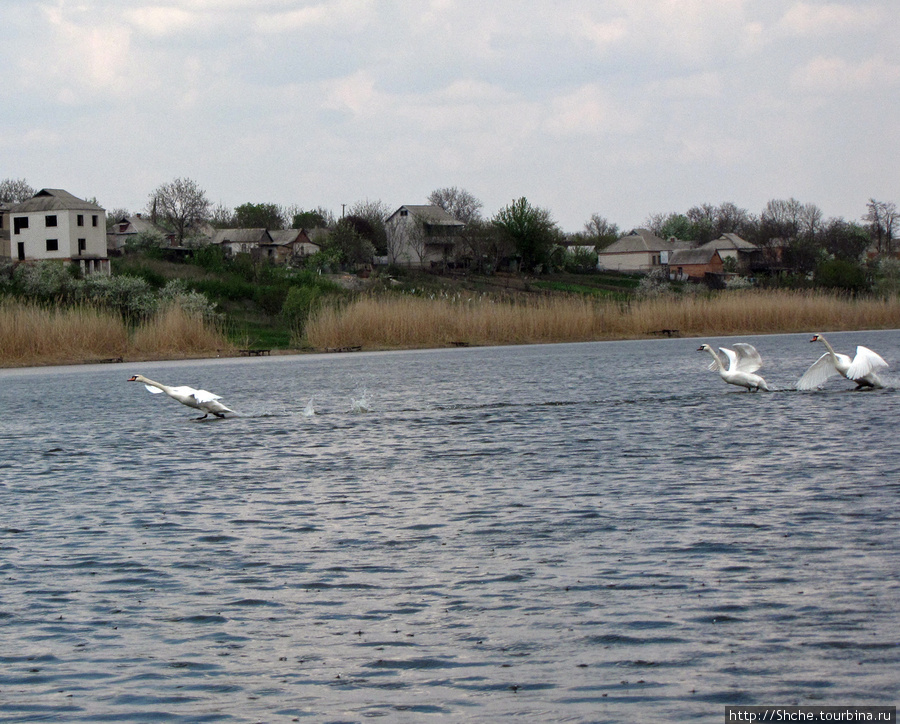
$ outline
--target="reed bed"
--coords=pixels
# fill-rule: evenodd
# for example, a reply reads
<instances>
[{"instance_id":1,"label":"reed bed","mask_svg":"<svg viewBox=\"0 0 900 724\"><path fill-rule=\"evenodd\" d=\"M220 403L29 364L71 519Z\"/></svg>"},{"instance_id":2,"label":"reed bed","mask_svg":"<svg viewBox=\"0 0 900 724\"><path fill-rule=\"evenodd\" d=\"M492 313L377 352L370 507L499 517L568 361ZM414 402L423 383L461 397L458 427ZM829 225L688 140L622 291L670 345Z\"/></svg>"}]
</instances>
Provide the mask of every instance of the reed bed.
<instances>
[{"instance_id":1,"label":"reed bed","mask_svg":"<svg viewBox=\"0 0 900 724\"><path fill-rule=\"evenodd\" d=\"M214 352L227 354L233 351L231 344L217 326L205 320L201 314L188 311L174 303L166 306L149 319L138 326L134 331L131 342L131 353L142 356L177 358L199 356Z\"/></svg>"},{"instance_id":2,"label":"reed bed","mask_svg":"<svg viewBox=\"0 0 900 724\"><path fill-rule=\"evenodd\" d=\"M4 299L0 304L0 364L7 366L23 366L120 357L126 352L128 341L127 328L119 315L89 306L49 307L33 303L25 303Z\"/></svg>"},{"instance_id":3,"label":"reed bed","mask_svg":"<svg viewBox=\"0 0 900 724\"><path fill-rule=\"evenodd\" d=\"M161 359L213 354L220 350L231 351L230 345L218 330L205 323L202 318L184 312L178 308L168 308L130 331L120 314L90 305L65 306L61 305L46 305L9 299L0 300L0 365L5 367L92 362L132 357Z\"/></svg>"},{"instance_id":4,"label":"reed bed","mask_svg":"<svg viewBox=\"0 0 900 724\"><path fill-rule=\"evenodd\" d=\"M758 334L900 327L900 299L851 298L821 293L784 291L768 292L747 290L706 295L664 296L623 303L599 301L577 296L558 296L500 302L484 298L470 301L408 297L365 297L345 306L325 306L312 315L306 326L307 343L319 349L336 349L360 346L384 349L438 347L456 343L479 345L569 342L637 338L654 335L663 330L675 330L682 336Z\"/></svg>"}]
</instances>

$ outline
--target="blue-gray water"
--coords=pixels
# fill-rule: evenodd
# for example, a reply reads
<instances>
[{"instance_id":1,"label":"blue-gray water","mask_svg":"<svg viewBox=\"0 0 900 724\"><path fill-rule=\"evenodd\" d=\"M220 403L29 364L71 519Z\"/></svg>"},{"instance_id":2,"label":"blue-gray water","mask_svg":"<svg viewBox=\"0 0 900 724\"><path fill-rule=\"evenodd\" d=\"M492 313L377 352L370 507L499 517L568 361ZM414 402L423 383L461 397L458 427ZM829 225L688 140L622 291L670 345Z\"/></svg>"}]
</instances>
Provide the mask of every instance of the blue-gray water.
<instances>
[{"instance_id":1,"label":"blue-gray water","mask_svg":"<svg viewBox=\"0 0 900 724\"><path fill-rule=\"evenodd\" d=\"M859 393L839 378L817 393L792 392L791 385L823 349L801 334L747 338L762 352L771 393L746 394L705 369L710 360L695 339L78 367L0 371L0 720L7 722L360 722L365 720L498 722L722 721L725 704L896 704L900 687L900 437L900 332L829 334L838 351L866 343L894 365L886 389ZM125 379L132 374L216 391L240 417L194 423L196 412ZM353 411L352 399L367 398L369 412ZM302 414L311 396L317 415Z\"/></svg>"}]
</instances>

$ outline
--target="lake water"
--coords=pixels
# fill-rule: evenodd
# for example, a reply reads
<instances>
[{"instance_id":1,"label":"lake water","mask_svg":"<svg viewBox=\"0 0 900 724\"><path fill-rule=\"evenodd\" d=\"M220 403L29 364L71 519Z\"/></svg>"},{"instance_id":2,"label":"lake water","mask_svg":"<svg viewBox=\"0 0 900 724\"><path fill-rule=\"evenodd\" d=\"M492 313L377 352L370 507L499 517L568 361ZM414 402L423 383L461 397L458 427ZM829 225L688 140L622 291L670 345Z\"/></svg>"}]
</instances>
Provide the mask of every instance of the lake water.
<instances>
[{"instance_id":1,"label":"lake water","mask_svg":"<svg viewBox=\"0 0 900 724\"><path fill-rule=\"evenodd\" d=\"M796 393L790 386L823 349L803 334L745 338L760 349L771 393L752 394L723 383L697 346L739 340L695 339L66 367L0 371L0 720L7 722L422 722L722 722L725 704L897 704L900 691L900 437L900 332L829 334L839 352L866 343L893 364L886 389L864 392L837 378L819 392ZM197 412L125 380L134 374L214 391L241 416L195 423ZM303 414L310 397L318 414Z\"/></svg>"}]
</instances>

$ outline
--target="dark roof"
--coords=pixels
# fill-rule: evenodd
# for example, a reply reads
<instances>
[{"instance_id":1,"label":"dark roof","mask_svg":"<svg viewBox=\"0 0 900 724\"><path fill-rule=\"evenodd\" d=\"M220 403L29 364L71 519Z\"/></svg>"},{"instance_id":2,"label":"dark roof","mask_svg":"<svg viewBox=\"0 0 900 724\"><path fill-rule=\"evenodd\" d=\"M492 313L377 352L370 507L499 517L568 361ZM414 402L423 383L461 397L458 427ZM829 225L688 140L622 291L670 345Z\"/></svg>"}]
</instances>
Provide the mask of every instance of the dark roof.
<instances>
[{"instance_id":1,"label":"dark roof","mask_svg":"<svg viewBox=\"0 0 900 724\"><path fill-rule=\"evenodd\" d=\"M228 243L232 242L237 243L272 243L272 239L267 230L263 228L240 228L236 229L220 229L216 231L215 235L212 239L211 243L218 244Z\"/></svg>"},{"instance_id":2,"label":"dark roof","mask_svg":"<svg viewBox=\"0 0 900 724\"><path fill-rule=\"evenodd\" d=\"M31 198L18 204L14 204L10 209L10 213L17 213L40 212L58 210L104 211L99 205L81 199L61 189L42 189Z\"/></svg>"},{"instance_id":3,"label":"dark roof","mask_svg":"<svg viewBox=\"0 0 900 724\"><path fill-rule=\"evenodd\" d=\"M718 254L717 249L711 248L701 247L696 249L686 249L673 251L669 256L668 266L681 265L707 264Z\"/></svg>"}]
</instances>

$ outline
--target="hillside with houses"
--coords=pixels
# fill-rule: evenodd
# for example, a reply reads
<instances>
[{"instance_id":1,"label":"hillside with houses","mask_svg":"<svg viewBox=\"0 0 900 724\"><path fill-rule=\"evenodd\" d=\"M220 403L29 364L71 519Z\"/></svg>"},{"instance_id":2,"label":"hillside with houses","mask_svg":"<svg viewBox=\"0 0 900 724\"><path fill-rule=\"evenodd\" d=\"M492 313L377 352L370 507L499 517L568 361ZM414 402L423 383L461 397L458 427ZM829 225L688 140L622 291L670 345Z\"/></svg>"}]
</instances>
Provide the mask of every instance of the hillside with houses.
<instances>
[{"instance_id":1,"label":"hillside with houses","mask_svg":"<svg viewBox=\"0 0 900 724\"><path fill-rule=\"evenodd\" d=\"M57 288L59 281L26 284L21 269L63 264L75 277L110 276L135 280L129 288L146 295L178 287L207 299L244 337L286 345L319 300L365 289L376 292L448 294L454 288L485 294L581 294L621 298L664 289L676 294L692 289L765 288L821 288L855 293L895 294L900 286L895 205L871 201L862 223L827 218L812 205L791 201L773 201L757 216L731 205L694 207L686 213L650 216L645 226L624 231L595 213L580 233L562 233L548 211L519 198L487 220L480 215L481 204L470 193L455 188L433 191L426 204L403 204L393 209L380 202L353 205L337 219L325 210L283 209L272 204L245 204L233 210L213 209L193 182L180 179L155 191L146 210L135 213L120 209L108 212L95 199L83 199L64 189L46 188L0 201L0 260L5 260L0 280L4 293L55 299L82 298ZM119 304L132 310L141 306L127 299Z\"/></svg>"}]
</instances>

